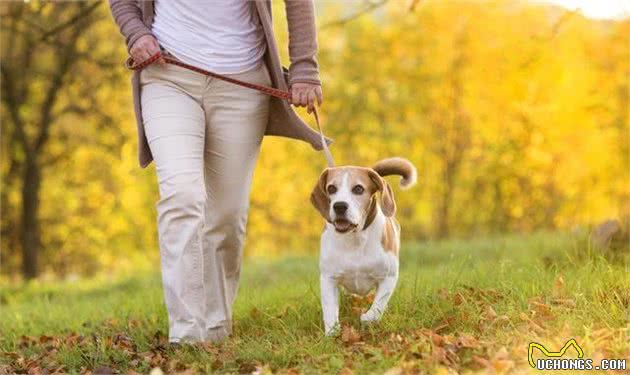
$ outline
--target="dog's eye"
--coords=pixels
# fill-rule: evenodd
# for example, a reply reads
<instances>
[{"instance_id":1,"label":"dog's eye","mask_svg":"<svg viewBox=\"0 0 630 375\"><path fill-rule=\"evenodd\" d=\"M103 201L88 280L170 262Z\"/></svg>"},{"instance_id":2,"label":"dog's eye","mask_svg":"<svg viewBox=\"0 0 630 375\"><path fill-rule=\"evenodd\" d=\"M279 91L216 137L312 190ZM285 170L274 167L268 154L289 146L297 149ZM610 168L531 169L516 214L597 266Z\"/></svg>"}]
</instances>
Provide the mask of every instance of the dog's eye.
<instances>
[{"instance_id":1,"label":"dog's eye","mask_svg":"<svg viewBox=\"0 0 630 375\"><path fill-rule=\"evenodd\" d=\"M357 195L361 195L364 191L364 190L363 186L359 185L357 185L353 187L352 192Z\"/></svg>"},{"instance_id":2,"label":"dog's eye","mask_svg":"<svg viewBox=\"0 0 630 375\"><path fill-rule=\"evenodd\" d=\"M337 192L337 188L333 185L329 185L327 188L328 195L329 194L335 194Z\"/></svg>"}]
</instances>

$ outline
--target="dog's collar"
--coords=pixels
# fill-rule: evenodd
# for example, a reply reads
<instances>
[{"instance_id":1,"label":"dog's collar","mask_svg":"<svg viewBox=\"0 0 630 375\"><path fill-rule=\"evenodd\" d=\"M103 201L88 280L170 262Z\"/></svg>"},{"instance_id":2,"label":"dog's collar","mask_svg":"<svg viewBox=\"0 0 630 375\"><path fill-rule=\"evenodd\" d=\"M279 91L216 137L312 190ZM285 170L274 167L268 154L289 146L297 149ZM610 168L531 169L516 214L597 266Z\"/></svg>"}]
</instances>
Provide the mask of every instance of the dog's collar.
<instances>
[{"instance_id":1,"label":"dog's collar","mask_svg":"<svg viewBox=\"0 0 630 375\"><path fill-rule=\"evenodd\" d=\"M376 208L377 201L374 196L372 196L370 202L370 204L368 208L368 215L367 215L365 223L362 229L363 230L367 229L368 226L372 223L376 216L377 210L377 206Z\"/></svg>"}]
</instances>

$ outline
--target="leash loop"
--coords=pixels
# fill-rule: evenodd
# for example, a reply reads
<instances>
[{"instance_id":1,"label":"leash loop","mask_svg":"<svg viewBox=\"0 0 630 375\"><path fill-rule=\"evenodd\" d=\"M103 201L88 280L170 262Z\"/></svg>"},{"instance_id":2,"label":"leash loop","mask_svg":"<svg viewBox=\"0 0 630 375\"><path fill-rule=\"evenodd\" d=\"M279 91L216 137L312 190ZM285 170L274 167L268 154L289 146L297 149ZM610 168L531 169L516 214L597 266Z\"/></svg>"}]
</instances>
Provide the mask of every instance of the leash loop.
<instances>
[{"instance_id":1,"label":"leash loop","mask_svg":"<svg viewBox=\"0 0 630 375\"><path fill-rule=\"evenodd\" d=\"M313 115L315 119L318 130L323 147L323 151L327 162L327 167L331 168L335 167L335 163L331 152L328 146L324 136L322 128L320 124L319 117L316 106L314 106L313 109Z\"/></svg>"},{"instance_id":2,"label":"leash loop","mask_svg":"<svg viewBox=\"0 0 630 375\"><path fill-rule=\"evenodd\" d=\"M160 51L140 63L136 63L130 56L125 63L126 68L135 71L139 71L161 59L167 63L174 65L208 76L232 83L244 87L259 91L267 95L279 98L283 100L290 100L291 96L290 92L262 85L247 82L239 80L209 71L193 66L172 58L165 56ZM334 160L327 143L319 120L319 116L315 105L312 112L316 122L327 164L330 168L335 166Z\"/></svg>"}]
</instances>

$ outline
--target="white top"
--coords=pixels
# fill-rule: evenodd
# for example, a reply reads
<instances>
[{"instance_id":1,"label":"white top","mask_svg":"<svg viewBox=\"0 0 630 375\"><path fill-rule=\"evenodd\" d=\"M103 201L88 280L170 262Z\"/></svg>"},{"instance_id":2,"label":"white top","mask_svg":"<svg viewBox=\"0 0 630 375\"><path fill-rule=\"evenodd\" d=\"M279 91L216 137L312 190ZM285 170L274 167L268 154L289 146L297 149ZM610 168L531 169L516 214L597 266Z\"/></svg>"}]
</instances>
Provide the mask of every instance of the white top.
<instances>
[{"instance_id":1,"label":"white top","mask_svg":"<svg viewBox=\"0 0 630 375\"><path fill-rule=\"evenodd\" d=\"M234 74L244 72L257 67L266 49L264 33L255 8L255 2L246 0L156 0L154 4L155 13L152 31L161 46L183 62L220 74Z\"/></svg>"}]
</instances>

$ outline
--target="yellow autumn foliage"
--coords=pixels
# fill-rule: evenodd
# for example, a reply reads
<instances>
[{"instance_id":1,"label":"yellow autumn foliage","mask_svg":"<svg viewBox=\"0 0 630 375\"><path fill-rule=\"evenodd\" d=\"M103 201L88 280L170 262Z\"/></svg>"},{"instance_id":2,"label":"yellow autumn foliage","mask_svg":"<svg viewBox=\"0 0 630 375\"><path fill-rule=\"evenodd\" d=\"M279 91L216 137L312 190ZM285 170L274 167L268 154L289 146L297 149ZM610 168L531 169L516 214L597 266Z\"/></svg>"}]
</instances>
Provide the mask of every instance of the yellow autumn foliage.
<instances>
[{"instance_id":1,"label":"yellow autumn foliage","mask_svg":"<svg viewBox=\"0 0 630 375\"><path fill-rule=\"evenodd\" d=\"M369 165L386 156L405 156L414 162L419 172L419 186L402 193L393 177L389 181L394 185L405 242L440 237L545 229L569 229L628 214L630 207L629 122L630 20L596 20L549 5L516 1L427 1L410 10L408 2L392 1L377 11L337 23L353 6L330 2L318 3L319 57L325 102L320 111L326 133L335 140L332 149L338 164ZM86 78L73 82L62 94L58 106L80 96L87 80L100 83L91 104L101 113L69 114L54 126L46 152L59 159L44 168L41 193L42 269L52 274L111 272L155 266L158 259L155 203L158 198L154 166L141 170L136 161L136 138L127 73L122 66L126 50L107 11L104 5L97 10L102 16L82 38L79 46L90 56L104 56L117 63L106 68L87 62L77 71ZM323 222L309 203L309 194L326 161L306 144L267 136L257 168L252 190L246 254L264 256L318 251L317 241ZM21 152L10 147L10 136L2 138L2 197L3 273L18 273L20 260L19 238L20 176L11 174L11 160L24 160ZM288 43L282 5L274 2L274 20L281 46ZM9 108L2 102L3 133L12 134ZM36 95L47 86L34 80L31 91ZM309 114L300 113L313 124ZM287 51L281 52L288 65Z\"/></svg>"}]
</instances>

